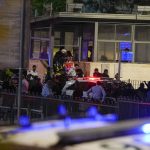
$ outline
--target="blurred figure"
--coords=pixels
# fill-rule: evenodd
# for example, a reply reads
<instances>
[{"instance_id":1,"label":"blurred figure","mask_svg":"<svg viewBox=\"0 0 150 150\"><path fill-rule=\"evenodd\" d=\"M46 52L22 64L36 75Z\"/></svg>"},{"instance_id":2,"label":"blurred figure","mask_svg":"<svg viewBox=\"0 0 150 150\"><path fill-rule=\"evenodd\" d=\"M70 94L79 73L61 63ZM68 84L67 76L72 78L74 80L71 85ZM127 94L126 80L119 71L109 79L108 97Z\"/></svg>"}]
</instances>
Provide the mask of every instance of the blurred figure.
<instances>
[{"instance_id":1,"label":"blurred figure","mask_svg":"<svg viewBox=\"0 0 150 150\"><path fill-rule=\"evenodd\" d=\"M87 93L92 99L93 100L100 101L100 99L103 103L104 102L106 94L106 93L102 86L101 87L101 82L99 81L97 81L96 85L91 88L87 91Z\"/></svg>"},{"instance_id":2,"label":"blurred figure","mask_svg":"<svg viewBox=\"0 0 150 150\"><path fill-rule=\"evenodd\" d=\"M144 100L145 99L147 90L146 91L144 83L140 83L140 85L138 89L136 91L137 96L141 99L139 100Z\"/></svg>"},{"instance_id":3,"label":"blurred figure","mask_svg":"<svg viewBox=\"0 0 150 150\"><path fill-rule=\"evenodd\" d=\"M126 85L122 94L125 96L127 96L133 98L136 94L136 93L132 84L131 83L127 83L127 85Z\"/></svg>"},{"instance_id":4,"label":"blurred figure","mask_svg":"<svg viewBox=\"0 0 150 150\"><path fill-rule=\"evenodd\" d=\"M72 66L67 73L68 76L71 77L76 77L76 71L75 67Z\"/></svg>"},{"instance_id":5,"label":"blurred figure","mask_svg":"<svg viewBox=\"0 0 150 150\"><path fill-rule=\"evenodd\" d=\"M144 87L144 83L140 83L140 85L138 89L137 90L141 92L146 92L145 85Z\"/></svg>"},{"instance_id":6,"label":"blurred figure","mask_svg":"<svg viewBox=\"0 0 150 150\"><path fill-rule=\"evenodd\" d=\"M75 64L76 77L80 77L79 78L84 76L82 69L80 68L78 64Z\"/></svg>"},{"instance_id":7,"label":"blurred figure","mask_svg":"<svg viewBox=\"0 0 150 150\"><path fill-rule=\"evenodd\" d=\"M146 95L147 101L150 101L150 82L149 80L147 84L145 80L144 82L147 87L147 90Z\"/></svg>"},{"instance_id":8,"label":"blurred figure","mask_svg":"<svg viewBox=\"0 0 150 150\"><path fill-rule=\"evenodd\" d=\"M35 85L36 83L35 91L36 89L36 95L40 96L42 91L42 86L41 79L39 78L37 78Z\"/></svg>"},{"instance_id":9,"label":"blurred figure","mask_svg":"<svg viewBox=\"0 0 150 150\"><path fill-rule=\"evenodd\" d=\"M65 70L64 64L67 60L67 50L62 47L61 47L59 51L57 52L56 53L53 60L53 67L55 75L59 75L57 74L61 75L61 73L64 69Z\"/></svg>"},{"instance_id":10,"label":"blurred figure","mask_svg":"<svg viewBox=\"0 0 150 150\"><path fill-rule=\"evenodd\" d=\"M116 73L114 78L116 79L114 80L120 80L119 75L119 73Z\"/></svg>"},{"instance_id":11,"label":"blurred figure","mask_svg":"<svg viewBox=\"0 0 150 150\"><path fill-rule=\"evenodd\" d=\"M93 77L102 77L102 75L99 71L98 68L95 68L94 70Z\"/></svg>"},{"instance_id":12,"label":"blurred figure","mask_svg":"<svg viewBox=\"0 0 150 150\"><path fill-rule=\"evenodd\" d=\"M108 71L108 69L105 69L102 75L104 78L109 78Z\"/></svg>"},{"instance_id":13,"label":"blurred figure","mask_svg":"<svg viewBox=\"0 0 150 150\"><path fill-rule=\"evenodd\" d=\"M28 94L29 90L29 83L23 74L22 79L22 93L24 94Z\"/></svg>"},{"instance_id":14,"label":"blurred figure","mask_svg":"<svg viewBox=\"0 0 150 150\"><path fill-rule=\"evenodd\" d=\"M49 80L51 80L51 71L50 67L47 67L47 70L45 76L45 82Z\"/></svg>"},{"instance_id":15,"label":"blurred figure","mask_svg":"<svg viewBox=\"0 0 150 150\"><path fill-rule=\"evenodd\" d=\"M150 82L149 80L147 84L145 80L144 82L147 87L147 90L150 90Z\"/></svg>"},{"instance_id":16,"label":"blurred figure","mask_svg":"<svg viewBox=\"0 0 150 150\"><path fill-rule=\"evenodd\" d=\"M41 95L44 97L46 97L53 96L52 87L52 81L50 80L48 80L43 86Z\"/></svg>"},{"instance_id":17,"label":"blurred figure","mask_svg":"<svg viewBox=\"0 0 150 150\"><path fill-rule=\"evenodd\" d=\"M67 62L71 62L73 57L71 53L72 52L68 50L67 53Z\"/></svg>"},{"instance_id":18,"label":"blurred figure","mask_svg":"<svg viewBox=\"0 0 150 150\"><path fill-rule=\"evenodd\" d=\"M29 75L31 76L30 80L34 80L33 79L35 76L38 77L38 72L35 70L37 69L36 65L33 65L32 68L33 69L29 71L28 74Z\"/></svg>"}]
</instances>

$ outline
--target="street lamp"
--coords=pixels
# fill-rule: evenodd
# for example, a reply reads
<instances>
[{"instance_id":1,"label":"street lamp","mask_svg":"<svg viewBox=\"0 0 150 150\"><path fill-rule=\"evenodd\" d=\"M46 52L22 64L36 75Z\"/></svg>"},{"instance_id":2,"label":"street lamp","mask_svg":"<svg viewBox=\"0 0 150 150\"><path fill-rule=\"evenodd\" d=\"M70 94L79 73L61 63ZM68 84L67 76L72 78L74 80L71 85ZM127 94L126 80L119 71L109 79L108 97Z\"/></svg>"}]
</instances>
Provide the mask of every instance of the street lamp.
<instances>
[{"instance_id":1,"label":"street lamp","mask_svg":"<svg viewBox=\"0 0 150 150\"><path fill-rule=\"evenodd\" d=\"M26 0L21 0L21 9L22 7L21 14L21 25L20 40L20 49L19 53L20 57L19 62L19 78L18 91L18 95L17 100L18 104L17 111L17 118L19 122L20 114L21 106L21 102L22 86L22 74L23 64L23 60L24 54L23 56L24 52L24 43L25 37L24 39L25 35L25 12L26 4Z\"/></svg>"}]
</instances>

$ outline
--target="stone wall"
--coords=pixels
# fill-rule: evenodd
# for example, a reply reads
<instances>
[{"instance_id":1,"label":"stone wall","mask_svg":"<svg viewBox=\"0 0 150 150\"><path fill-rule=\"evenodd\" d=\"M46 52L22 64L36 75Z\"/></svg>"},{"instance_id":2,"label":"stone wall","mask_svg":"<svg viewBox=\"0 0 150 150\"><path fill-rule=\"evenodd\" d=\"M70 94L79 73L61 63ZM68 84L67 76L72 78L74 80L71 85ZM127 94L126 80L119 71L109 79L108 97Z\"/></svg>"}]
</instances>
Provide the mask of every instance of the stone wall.
<instances>
[{"instance_id":1,"label":"stone wall","mask_svg":"<svg viewBox=\"0 0 150 150\"><path fill-rule=\"evenodd\" d=\"M0 69L7 67L19 68L19 58L20 42L21 24L21 14L22 6L21 4L22 0L2 0L2 2L0 5ZM28 40L27 40L25 46L26 44L26 48L24 49L24 53L25 59L23 60L27 60L28 58L29 43ZM29 33L27 29L26 31L26 39L28 39L29 35ZM28 23L29 19L28 18L26 21L26 28L27 26L29 27ZM30 11L27 12L28 15L26 16L29 18L30 15L28 13L30 13ZM28 5L30 0L26 0L27 4ZM29 7L28 6L25 8L29 9ZM27 62L26 63L27 65Z\"/></svg>"}]
</instances>

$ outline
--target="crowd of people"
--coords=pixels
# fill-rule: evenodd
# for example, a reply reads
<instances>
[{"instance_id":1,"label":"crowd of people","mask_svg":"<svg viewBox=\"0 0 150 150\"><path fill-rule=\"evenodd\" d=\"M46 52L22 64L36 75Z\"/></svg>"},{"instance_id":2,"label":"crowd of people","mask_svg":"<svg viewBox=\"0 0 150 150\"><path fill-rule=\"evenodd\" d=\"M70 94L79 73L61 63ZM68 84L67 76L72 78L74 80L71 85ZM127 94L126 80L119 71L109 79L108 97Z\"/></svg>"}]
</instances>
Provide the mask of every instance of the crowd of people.
<instances>
[{"instance_id":1,"label":"crowd of people","mask_svg":"<svg viewBox=\"0 0 150 150\"><path fill-rule=\"evenodd\" d=\"M62 74L58 76L52 75L51 72L50 67L47 68L47 72L45 75L44 81L40 81L42 80L38 77L37 67L33 64L32 70L30 70L25 73L23 73L22 78L22 94L28 95L41 96L47 97L56 96L62 95L62 90L65 85L67 81L72 80L76 81L75 80L79 78L84 77L84 74L82 70L78 64L75 64L74 66L70 68L71 69L66 72L66 74ZM93 100L98 100L99 98L103 102L106 96L115 98L116 100L121 97L126 97L143 101L149 101L150 99L150 82L146 83L147 82L142 82L139 87L138 89L134 89L131 83L128 83L117 80L116 81L117 77L115 75L115 79L110 82L104 81L106 82L101 82L99 81L89 89L87 91L88 96ZM5 77L6 77L3 81L2 87L4 91L8 91L13 93L17 92L18 83L18 79L16 75L11 72L11 71L7 70L6 73ZM100 78L110 79L108 74L108 70L106 68L103 73L98 72L100 71L96 67L93 73L93 77ZM79 89L77 86L77 90ZM74 97L76 96L75 94Z\"/></svg>"},{"instance_id":2,"label":"crowd of people","mask_svg":"<svg viewBox=\"0 0 150 150\"><path fill-rule=\"evenodd\" d=\"M23 72L22 77L22 94L25 94L41 96L45 96L45 97L53 95L61 95L62 91L61 91L66 82L71 76L70 75L69 71L65 73L63 73L59 75L52 75L50 67L47 67L47 70L45 75L43 81L39 78L39 75L37 71L37 67L38 66L34 65L32 66L32 70L26 71ZM2 81L3 79L2 87L4 91L12 92L13 93L17 92L18 82L18 75L17 75L9 70L11 69L6 69ZM75 67L72 67L70 70L72 69L74 72L74 76L71 77L74 77L83 77L83 72L81 68L80 68L78 64L75 64Z\"/></svg>"},{"instance_id":3,"label":"crowd of people","mask_svg":"<svg viewBox=\"0 0 150 150\"><path fill-rule=\"evenodd\" d=\"M64 94L64 93L63 89L66 83L71 80L73 81L73 82L78 80L75 79L82 78L85 76L83 71L79 64L72 65L68 66L67 67L66 62L71 62L71 53L67 51L63 48L62 48L55 54L54 58L53 75L50 67L47 67L47 70L45 75L44 76L44 80L41 80L37 71L37 66L33 65L31 70L26 71L23 71L22 76L22 94L29 95L42 96L46 97L57 96ZM144 101L145 100L150 100L150 82L146 83L147 82L142 82L139 87L138 89L134 89L131 83L129 83L123 82L119 80L119 76L117 73L114 78L110 83L109 71L105 68L103 73L99 72L98 68L95 68L93 73L93 77L101 79L107 79L109 80L101 81L100 83L100 80L86 91L90 99L95 100L101 99L102 103L104 101L106 96L108 97L112 97L116 99L120 98L121 97L130 97L130 98ZM15 93L17 92L18 84L18 76L17 74L12 72L10 69L6 69L2 79L0 80L3 80L2 84L2 88L3 90ZM79 90L78 83L75 90ZM78 94L74 94L74 97L78 96ZM81 94L80 97L81 99Z\"/></svg>"}]
</instances>

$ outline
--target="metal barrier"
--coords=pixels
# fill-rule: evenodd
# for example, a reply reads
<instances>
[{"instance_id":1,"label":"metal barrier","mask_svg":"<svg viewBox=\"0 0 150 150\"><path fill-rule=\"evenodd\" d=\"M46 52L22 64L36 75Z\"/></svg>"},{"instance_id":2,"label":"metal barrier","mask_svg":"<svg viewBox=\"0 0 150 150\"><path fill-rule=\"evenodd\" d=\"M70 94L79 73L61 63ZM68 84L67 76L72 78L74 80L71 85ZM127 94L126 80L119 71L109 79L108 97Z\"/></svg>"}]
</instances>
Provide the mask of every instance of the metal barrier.
<instances>
[{"instance_id":1,"label":"metal barrier","mask_svg":"<svg viewBox=\"0 0 150 150\"><path fill-rule=\"evenodd\" d=\"M123 99L119 99L118 102L118 106L119 110L118 112L119 118L120 120L133 119L137 119L141 118L148 117L150 116L150 103L148 103L137 101L130 101Z\"/></svg>"},{"instance_id":2,"label":"metal barrier","mask_svg":"<svg viewBox=\"0 0 150 150\"><path fill-rule=\"evenodd\" d=\"M86 102L82 99L79 99L73 100L69 97L60 97L54 98L56 97L47 98L34 96L22 95L21 109L21 113L29 115L32 118L37 118L38 120L42 120L48 118L54 118L58 119L58 106L62 105L66 107L67 113L67 115L69 115L73 117L85 117L87 111L89 107L93 106L97 107L99 112L103 114L108 114L112 113L114 114L118 114L119 118L119 120L134 119L138 118L149 117L150 115L150 103L146 102L143 102L135 99L123 97L116 100L112 97L108 98L107 96L105 103L95 102L91 102L93 101ZM16 101L17 95L15 94L1 93L0 108L0 118L4 120L9 120L9 124L13 124L16 119L17 104Z\"/></svg>"},{"instance_id":3,"label":"metal barrier","mask_svg":"<svg viewBox=\"0 0 150 150\"><path fill-rule=\"evenodd\" d=\"M140 80L132 80L128 79L130 80L126 80L123 82L130 83L131 83L134 88L135 89L139 88L140 84L140 83L144 82Z\"/></svg>"},{"instance_id":4,"label":"metal barrier","mask_svg":"<svg viewBox=\"0 0 150 150\"><path fill-rule=\"evenodd\" d=\"M118 108L116 102L111 98L107 98L105 103L103 104L99 102L96 103L91 101L90 102L86 102L82 99L73 100L68 97L68 98L61 97L57 98L51 97L52 98L47 98L34 96L22 95L21 108L21 112L22 114L26 114L33 118L37 117L38 119L42 119L50 117L50 118L54 118L57 116L58 118L58 111L57 113L58 107L61 104L65 106L68 114L69 115L73 117L85 117L86 115L87 109L92 106L93 106L97 107L99 112L103 114L108 114L113 113L118 114ZM1 93L1 104L0 111L6 114L8 120L9 118L10 124L13 124L15 119L16 119L17 104L16 101L17 95L15 94ZM9 113L6 109L4 112L2 108L4 104L4 100L5 102L5 106L8 106L10 111ZM9 106L10 100L12 104L10 108ZM3 116L0 117L3 119ZM8 97L9 95L9 99Z\"/></svg>"}]
</instances>

